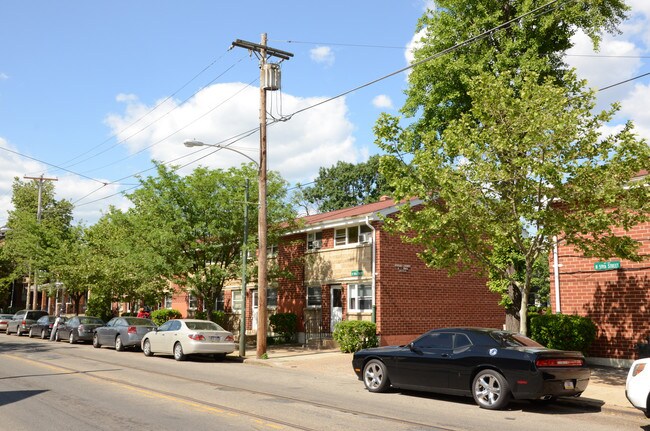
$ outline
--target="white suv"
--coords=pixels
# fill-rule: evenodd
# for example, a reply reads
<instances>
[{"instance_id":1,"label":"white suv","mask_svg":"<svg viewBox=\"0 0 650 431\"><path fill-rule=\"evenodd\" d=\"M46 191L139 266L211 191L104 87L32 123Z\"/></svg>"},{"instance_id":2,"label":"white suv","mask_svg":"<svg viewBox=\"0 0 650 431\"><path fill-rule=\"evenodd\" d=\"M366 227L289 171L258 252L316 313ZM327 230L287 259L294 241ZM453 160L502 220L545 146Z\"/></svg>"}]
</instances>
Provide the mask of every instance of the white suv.
<instances>
[{"instance_id":1,"label":"white suv","mask_svg":"<svg viewBox=\"0 0 650 431\"><path fill-rule=\"evenodd\" d=\"M650 418L650 407L649 403L650 387L650 358L645 358L634 361L628 373L625 392L627 398L634 407L644 412L646 416Z\"/></svg>"}]
</instances>

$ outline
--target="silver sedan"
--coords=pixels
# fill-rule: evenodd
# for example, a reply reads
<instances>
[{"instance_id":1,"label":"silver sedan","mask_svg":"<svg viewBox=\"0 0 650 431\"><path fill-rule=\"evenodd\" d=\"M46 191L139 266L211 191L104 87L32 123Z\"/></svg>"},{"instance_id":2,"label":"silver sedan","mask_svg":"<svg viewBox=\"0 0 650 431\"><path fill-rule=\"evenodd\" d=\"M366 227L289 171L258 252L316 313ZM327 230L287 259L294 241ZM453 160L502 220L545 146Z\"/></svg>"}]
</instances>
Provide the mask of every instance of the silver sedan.
<instances>
[{"instance_id":1,"label":"silver sedan","mask_svg":"<svg viewBox=\"0 0 650 431\"><path fill-rule=\"evenodd\" d=\"M218 360L222 359L228 354L234 352L235 346L233 334L211 321L190 319L174 319L166 322L157 329L148 333L143 337L141 346L145 356L151 356L155 353L173 355L176 360L180 361L185 359L188 354L212 355Z\"/></svg>"},{"instance_id":2,"label":"silver sedan","mask_svg":"<svg viewBox=\"0 0 650 431\"><path fill-rule=\"evenodd\" d=\"M114 347L116 351L122 351L126 348L132 347L139 348L144 335L156 328L155 323L151 320L146 318L130 317L114 317L106 325L96 328L93 337L93 347L98 348L104 345Z\"/></svg>"}]
</instances>

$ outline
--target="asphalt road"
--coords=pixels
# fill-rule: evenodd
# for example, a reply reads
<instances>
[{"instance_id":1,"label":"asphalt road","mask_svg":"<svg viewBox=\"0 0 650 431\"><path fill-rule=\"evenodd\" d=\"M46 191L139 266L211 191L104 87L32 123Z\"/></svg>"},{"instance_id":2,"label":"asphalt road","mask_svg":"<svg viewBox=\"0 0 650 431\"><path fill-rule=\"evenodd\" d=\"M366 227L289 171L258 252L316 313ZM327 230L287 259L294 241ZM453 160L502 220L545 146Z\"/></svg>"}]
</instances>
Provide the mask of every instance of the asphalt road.
<instances>
[{"instance_id":1,"label":"asphalt road","mask_svg":"<svg viewBox=\"0 0 650 431\"><path fill-rule=\"evenodd\" d=\"M242 363L235 358L220 362L199 358L179 363L168 357L147 358L140 352L117 352L108 348L95 349L88 345L71 345L0 334L0 428L15 430L226 430L366 430L535 430L638 430L648 423L642 416L638 418L564 406L539 406L527 402L513 403L508 410L495 412L478 409L471 399L428 394L406 393L370 394L353 374L314 369L285 369Z\"/></svg>"}]
</instances>

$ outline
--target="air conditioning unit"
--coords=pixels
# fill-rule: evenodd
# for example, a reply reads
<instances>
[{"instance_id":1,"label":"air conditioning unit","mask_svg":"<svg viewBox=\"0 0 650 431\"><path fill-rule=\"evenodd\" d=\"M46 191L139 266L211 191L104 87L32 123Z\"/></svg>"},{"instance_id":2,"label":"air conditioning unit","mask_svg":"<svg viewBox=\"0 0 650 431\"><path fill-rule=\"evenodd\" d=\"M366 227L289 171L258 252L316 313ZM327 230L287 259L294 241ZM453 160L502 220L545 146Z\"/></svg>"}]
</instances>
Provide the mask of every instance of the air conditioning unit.
<instances>
[{"instance_id":1,"label":"air conditioning unit","mask_svg":"<svg viewBox=\"0 0 650 431\"><path fill-rule=\"evenodd\" d=\"M314 249L318 249L322 248L322 240L315 240L311 242L311 248Z\"/></svg>"},{"instance_id":2,"label":"air conditioning unit","mask_svg":"<svg viewBox=\"0 0 650 431\"><path fill-rule=\"evenodd\" d=\"M371 243L372 241L372 234L369 232L365 233L361 233L359 236L359 242L365 244Z\"/></svg>"}]
</instances>

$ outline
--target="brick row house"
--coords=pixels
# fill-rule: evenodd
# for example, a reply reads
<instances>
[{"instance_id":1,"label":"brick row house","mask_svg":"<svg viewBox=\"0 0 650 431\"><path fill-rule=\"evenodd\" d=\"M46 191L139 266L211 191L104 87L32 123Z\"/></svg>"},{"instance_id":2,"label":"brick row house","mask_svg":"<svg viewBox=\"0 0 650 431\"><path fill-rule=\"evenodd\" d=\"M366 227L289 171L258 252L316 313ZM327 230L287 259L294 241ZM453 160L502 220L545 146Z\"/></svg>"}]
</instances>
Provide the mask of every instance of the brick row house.
<instances>
[{"instance_id":1,"label":"brick row house","mask_svg":"<svg viewBox=\"0 0 650 431\"><path fill-rule=\"evenodd\" d=\"M460 325L502 328L505 320L504 309L498 305L499 297L487 290L486 279L471 272L460 273L450 277L445 270L430 269L417 257L420 247L403 243L400 238L383 230L382 217L390 216L398 211L399 205L384 197L380 202L304 217L298 220L300 228L285 235L277 246L270 249L270 255L281 268L288 269L291 275L269 283L267 299L269 314L291 312L298 316L300 341L304 342L315 334L329 334L337 322L343 320L360 320L375 321L382 345L405 344L425 331L435 327ZM238 315L241 311L242 299L241 281L233 280L224 289L222 302L216 307ZM257 329L257 289L254 281L247 286L246 304L247 334L255 334ZM192 298L184 292L173 296L167 305L185 313ZM418 200L406 204L415 205Z\"/></svg>"},{"instance_id":2,"label":"brick row house","mask_svg":"<svg viewBox=\"0 0 650 431\"><path fill-rule=\"evenodd\" d=\"M650 334L650 266L648 260L636 262L615 258L607 260L587 258L561 240L550 254L551 304L553 313L574 314L591 318L597 326L597 337L588 354L591 362L602 365L619 366L629 366L638 355L637 343L648 343ZM627 232L619 228L612 231L618 235L627 235L641 243L639 254L650 257L650 222L637 225ZM634 180L640 181L647 178L648 172L642 170Z\"/></svg>"}]
</instances>

